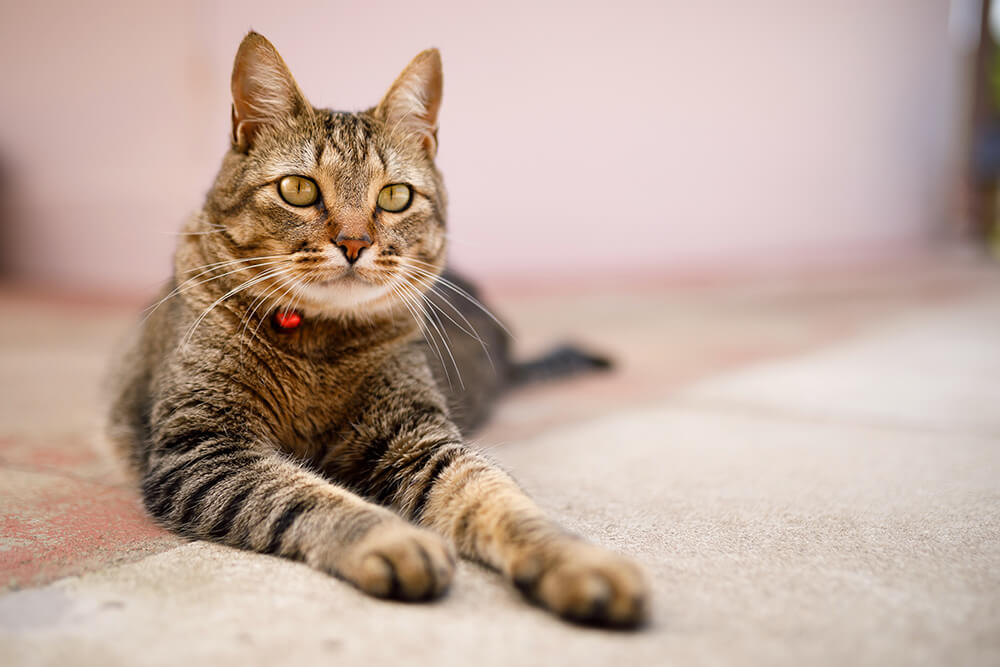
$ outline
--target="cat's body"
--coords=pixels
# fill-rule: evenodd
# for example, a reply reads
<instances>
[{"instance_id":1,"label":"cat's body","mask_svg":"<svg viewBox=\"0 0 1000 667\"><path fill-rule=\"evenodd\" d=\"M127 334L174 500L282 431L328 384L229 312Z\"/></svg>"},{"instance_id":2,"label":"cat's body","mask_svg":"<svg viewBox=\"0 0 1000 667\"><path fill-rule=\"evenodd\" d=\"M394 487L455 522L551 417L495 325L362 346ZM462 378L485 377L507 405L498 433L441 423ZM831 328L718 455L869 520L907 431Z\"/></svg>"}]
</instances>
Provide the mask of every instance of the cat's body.
<instances>
[{"instance_id":1,"label":"cat's body","mask_svg":"<svg viewBox=\"0 0 1000 667\"><path fill-rule=\"evenodd\" d=\"M632 626L644 617L646 587L633 564L571 536L547 519L506 474L463 442L463 432L480 421L497 392L538 367L514 365L509 358L505 333L462 293L471 289L457 278L439 278L444 262L445 191L433 162L441 79L437 52L424 52L406 69L377 108L354 114L313 109L305 100L272 45L252 32L240 47L234 70L233 145L201 212L189 221L175 256L175 280L117 366L109 434L140 482L146 508L155 519L181 534L302 560L376 595L412 599L432 598L447 589L454 568L454 550L499 569L534 599L562 615L580 620ZM427 307L430 327L422 336L417 317Z\"/></svg>"}]
</instances>

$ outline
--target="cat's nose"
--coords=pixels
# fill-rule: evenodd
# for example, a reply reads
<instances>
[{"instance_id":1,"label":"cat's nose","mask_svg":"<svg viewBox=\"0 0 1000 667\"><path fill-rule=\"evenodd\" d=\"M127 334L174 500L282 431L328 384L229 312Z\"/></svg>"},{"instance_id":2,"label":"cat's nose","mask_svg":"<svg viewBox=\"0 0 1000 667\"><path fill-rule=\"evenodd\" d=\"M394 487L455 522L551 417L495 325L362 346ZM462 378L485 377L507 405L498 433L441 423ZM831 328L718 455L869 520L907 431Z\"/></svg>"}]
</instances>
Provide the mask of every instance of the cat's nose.
<instances>
[{"instance_id":1,"label":"cat's nose","mask_svg":"<svg viewBox=\"0 0 1000 667\"><path fill-rule=\"evenodd\" d=\"M349 263L353 264L360 258L362 251L372 245L371 238L366 234L359 237L348 238L342 233L337 236L334 242L341 250Z\"/></svg>"}]
</instances>

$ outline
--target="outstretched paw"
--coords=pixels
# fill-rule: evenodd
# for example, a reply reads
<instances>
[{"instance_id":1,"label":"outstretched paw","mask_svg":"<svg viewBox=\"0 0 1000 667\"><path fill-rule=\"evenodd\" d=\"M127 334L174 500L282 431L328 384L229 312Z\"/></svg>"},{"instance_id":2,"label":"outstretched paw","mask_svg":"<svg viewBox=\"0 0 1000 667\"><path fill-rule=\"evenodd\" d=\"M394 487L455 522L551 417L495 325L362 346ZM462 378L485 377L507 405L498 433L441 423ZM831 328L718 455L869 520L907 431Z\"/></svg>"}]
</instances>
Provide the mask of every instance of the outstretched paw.
<instances>
[{"instance_id":1,"label":"outstretched paw","mask_svg":"<svg viewBox=\"0 0 1000 667\"><path fill-rule=\"evenodd\" d=\"M455 568L454 550L440 536L401 521L392 521L375 527L352 548L339 569L341 574L363 591L374 596L412 601L433 599L443 594L449 587Z\"/></svg>"},{"instance_id":2,"label":"outstretched paw","mask_svg":"<svg viewBox=\"0 0 1000 667\"><path fill-rule=\"evenodd\" d=\"M630 560L590 544L576 540L568 541L546 551L545 555L528 555L516 562L511 573L515 585L526 595L560 616L576 622L619 627L637 627L647 619L648 586L639 568Z\"/></svg>"}]
</instances>

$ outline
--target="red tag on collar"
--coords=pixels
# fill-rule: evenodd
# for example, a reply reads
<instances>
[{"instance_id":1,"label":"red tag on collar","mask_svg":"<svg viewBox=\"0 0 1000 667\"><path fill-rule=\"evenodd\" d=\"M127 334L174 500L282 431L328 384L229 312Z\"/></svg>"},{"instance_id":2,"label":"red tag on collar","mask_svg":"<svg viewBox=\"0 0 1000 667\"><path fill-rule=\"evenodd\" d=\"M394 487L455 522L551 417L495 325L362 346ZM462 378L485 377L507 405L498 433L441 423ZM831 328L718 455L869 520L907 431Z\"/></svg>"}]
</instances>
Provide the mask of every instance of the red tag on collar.
<instances>
[{"instance_id":1,"label":"red tag on collar","mask_svg":"<svg viewBox=\"0 0 1000 667\"><path fill-rule=\"evenodd\" d=\"M279 330L284 331L290 331L296 329L302 323L302 316L298 313L294 311L276 311L273 317L275 327Z\"/></svg>"}]
</instances>

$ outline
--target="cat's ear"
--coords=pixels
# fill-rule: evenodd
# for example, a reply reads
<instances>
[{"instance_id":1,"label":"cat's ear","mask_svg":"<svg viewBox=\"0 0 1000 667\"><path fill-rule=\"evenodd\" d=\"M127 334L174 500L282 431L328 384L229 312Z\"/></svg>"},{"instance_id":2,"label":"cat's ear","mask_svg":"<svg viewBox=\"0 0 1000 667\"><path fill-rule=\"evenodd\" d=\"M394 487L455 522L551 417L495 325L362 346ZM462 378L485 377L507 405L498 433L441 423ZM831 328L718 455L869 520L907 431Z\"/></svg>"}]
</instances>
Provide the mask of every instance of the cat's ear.
<instances>
[{"instance_id":1,"label":"cat's ear","mask_svg":"<svg viewBox=\"0 0 1000 667\"><path fill-rule=\"evenodd\" d=\"M289 118L307 108L308 104L298 87L287 66L272 44L260 34L250 31L242 41L235 58L231 83L233 100L232 111L232 140L234 148L244 152L251 147L260 128Z\"/></svg>"},{"instance_id":2,"label":"cat's ear","mask_svg":"<svg viewBox=\"0 0 1000 667\"><path fill-rule=\"evenodd\" d=\"M398 77L375 110L376 115L384 121L391 134L399 134L413 141L419 141L432 158L437 151L437 119L442 97L442 68L440 55L437 49L428 49L417 55Z\"/></svg>"}]
</instances>

